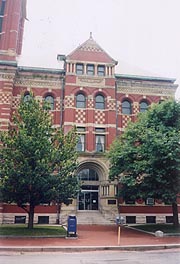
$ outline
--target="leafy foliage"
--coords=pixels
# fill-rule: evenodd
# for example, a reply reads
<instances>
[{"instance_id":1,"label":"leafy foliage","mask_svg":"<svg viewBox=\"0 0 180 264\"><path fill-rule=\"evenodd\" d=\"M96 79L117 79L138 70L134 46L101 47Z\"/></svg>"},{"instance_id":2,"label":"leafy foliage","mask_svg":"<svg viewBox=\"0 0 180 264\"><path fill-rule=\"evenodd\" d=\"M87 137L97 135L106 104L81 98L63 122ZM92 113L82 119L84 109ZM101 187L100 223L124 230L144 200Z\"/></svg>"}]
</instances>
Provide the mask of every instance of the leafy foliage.
<instances>
[{"instance_id":1,"label":"leafy foliage","mask_svg":"<svg viewBox=\"0 0 180 264\"><path fill-rule=\"evenodd\" d=\"M139 114L137 122L128 124L129 125L122 136L115 140L110 150L109 155L111 165L110 172L110 178L113 180L117 178L119 182L121 182L122 187L119 194L126 198L144 198L151 197L161 199L165 202L172 203L176 203L177 195L180 191L180 104L174 101L166 101L156 105L154 104L148 111Z\"/></svg>"},{"instance_id":2,"label":"leafy foliage","mask_svg":"<svg viewBox=\"0 0 180 264\"><path fill-rule=\"evenodd\" d=\"M0 161L1 191L3 201L10 203L14 202L29 213L30 220L32 228L32 224L34 212L34 208L41 203L47 203L56 200L57 196L61 197L60 201L67 203L67 199L73 196L73 188L77 189L76 187L77 181L73 174L77 164L76 163L77 156L75 152L76 137L76 133L74 129L65 135L62 130L53 129L50 114L48 110L48 106L45 102L41 105L32 95L26 103L23 97L19 107L13 118L14 124L7 132L0 132L2 146L0 150ZM54 173L58 170L58 173Z\"/></svg>"}]
</instances>

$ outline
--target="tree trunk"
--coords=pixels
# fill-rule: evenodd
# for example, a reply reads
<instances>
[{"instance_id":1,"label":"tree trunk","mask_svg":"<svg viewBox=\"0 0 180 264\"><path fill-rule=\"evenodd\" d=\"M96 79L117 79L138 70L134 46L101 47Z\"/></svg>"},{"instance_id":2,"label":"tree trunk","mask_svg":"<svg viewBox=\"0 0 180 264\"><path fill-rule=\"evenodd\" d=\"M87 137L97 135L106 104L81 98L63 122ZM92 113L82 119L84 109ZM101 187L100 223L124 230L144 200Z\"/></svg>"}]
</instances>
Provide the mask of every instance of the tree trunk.
<instances>
[{"instance_id":1,"label":"tree trunk","mask_svg":"<svg viewBox=\"0 0 180 264\"><path fill-rule=\"evenodd\" d=\"M34 219L34 208L36 208L32 205L31 204L29 208L29 212L28 215L29 213L28 225L28 229L33 229Z\"/></svg>"},{"instance_id":2,"label":"tree trunk","mask_svg":"<svg viewBox=\"0 0 180 264\"><path fill-rule=\"evenodd\" d=\"M178 211L178 207L177 202L173 202L175 203L172 203L173 219L173 223L174 227L178 227L179 226Z\"/></svg>"},{"instance_id":3,"label":"tree trunk","mask_svg":"<svg viewBox=\"0 0 180 264\"><path fill-rule=\"evenodd\" d=\"M60 224L60 215L61 207L61 203L59 202L57 202L57 215L56 224Z\"/></svg>"}]
</instances>

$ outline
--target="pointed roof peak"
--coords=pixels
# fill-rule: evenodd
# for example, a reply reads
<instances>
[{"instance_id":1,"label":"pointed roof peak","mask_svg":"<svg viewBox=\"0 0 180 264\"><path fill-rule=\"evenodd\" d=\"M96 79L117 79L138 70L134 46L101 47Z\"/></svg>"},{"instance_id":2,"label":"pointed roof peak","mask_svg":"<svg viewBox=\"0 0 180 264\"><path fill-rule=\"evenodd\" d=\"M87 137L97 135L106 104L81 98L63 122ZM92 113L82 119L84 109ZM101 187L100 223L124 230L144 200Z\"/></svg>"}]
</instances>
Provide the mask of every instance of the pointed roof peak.
<instances>
[{"instance_id":1,"label":"pointed roof peak","mask_svg":"<svg viewBox=\"0 0 180 264\"><path fill-rule=\"evenodd\" d=\"M99 45L93 38L92 36L92 32L90 32L90 37L84 43L79 46L72 52L67 56L67 59L77 60L80 61L90 61L102 63L115 63L116 65L116 61L109 56Z\"/></svg>"}]
</instances>

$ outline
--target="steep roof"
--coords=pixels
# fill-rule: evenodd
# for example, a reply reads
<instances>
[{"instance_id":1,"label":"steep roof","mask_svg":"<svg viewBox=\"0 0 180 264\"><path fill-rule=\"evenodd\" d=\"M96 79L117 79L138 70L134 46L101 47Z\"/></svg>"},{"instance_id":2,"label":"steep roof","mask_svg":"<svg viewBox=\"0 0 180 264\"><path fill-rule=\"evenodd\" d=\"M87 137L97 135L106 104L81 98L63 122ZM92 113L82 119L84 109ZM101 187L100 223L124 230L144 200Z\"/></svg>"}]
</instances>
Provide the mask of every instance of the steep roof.
<instances>
[{"instance_id":1,"label":"steep roof","mask_svg":"<svg viewBox=\"0 0 180 264\"><path fill-rule=\"evenodd\" d=\"M91 62L104 63L117 64L117 61L116 61L107 54L96 42L92 37L92 33L90 33L90 38L78 47L66 57L69 60L81 61L80 62L86 61Z\"/></svg>"}]
</instances>

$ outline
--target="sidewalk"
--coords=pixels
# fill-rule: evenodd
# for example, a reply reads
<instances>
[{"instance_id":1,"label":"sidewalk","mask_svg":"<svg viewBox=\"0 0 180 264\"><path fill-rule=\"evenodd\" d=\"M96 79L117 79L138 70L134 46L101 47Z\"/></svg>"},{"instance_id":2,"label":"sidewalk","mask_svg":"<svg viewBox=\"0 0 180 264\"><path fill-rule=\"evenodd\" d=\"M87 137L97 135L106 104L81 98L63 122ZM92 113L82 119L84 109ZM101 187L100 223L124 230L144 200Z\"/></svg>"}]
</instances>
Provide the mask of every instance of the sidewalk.
<instances>
[{"instance_id":1,"label":"sidewalk","mask_svg":"<svg viewBox=\"0 0 180 264\"><path fill-rule=\"evenodd\" d=\"M152 235L133 230L126 227L121 227L120 238L120 245L118 245L118 233L117 226L113 226L87 225L78 225L77 229L78 237L76 238L0 238L0 251L47 251L82 250L106 249L137 250L142 250L162 248L180 248L180 237L156 237Z\"/></svg>"}]
</instances>

